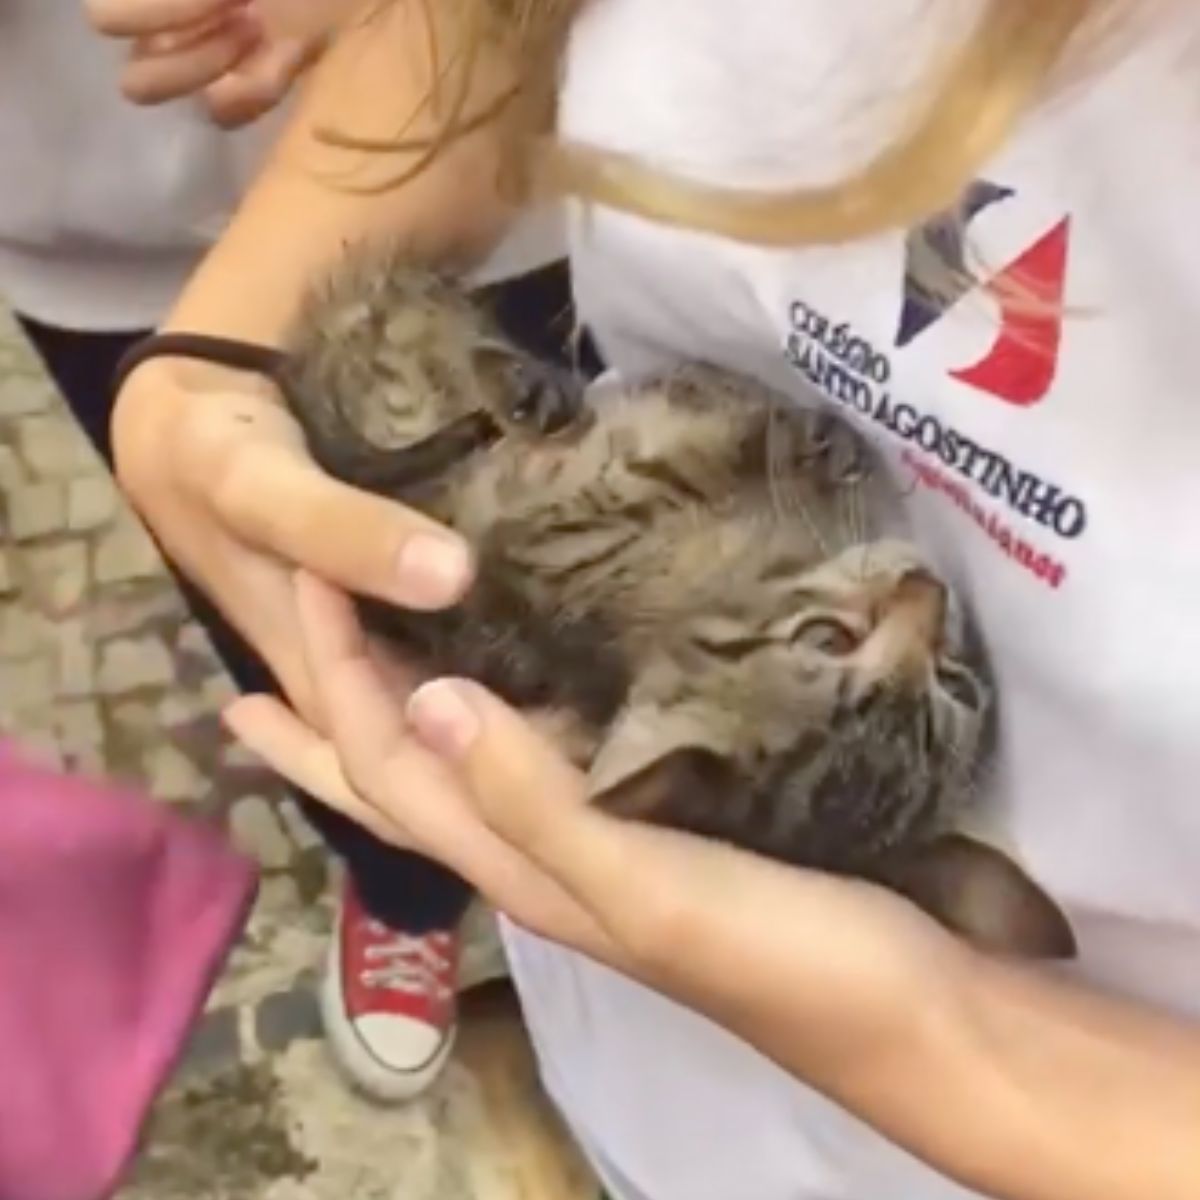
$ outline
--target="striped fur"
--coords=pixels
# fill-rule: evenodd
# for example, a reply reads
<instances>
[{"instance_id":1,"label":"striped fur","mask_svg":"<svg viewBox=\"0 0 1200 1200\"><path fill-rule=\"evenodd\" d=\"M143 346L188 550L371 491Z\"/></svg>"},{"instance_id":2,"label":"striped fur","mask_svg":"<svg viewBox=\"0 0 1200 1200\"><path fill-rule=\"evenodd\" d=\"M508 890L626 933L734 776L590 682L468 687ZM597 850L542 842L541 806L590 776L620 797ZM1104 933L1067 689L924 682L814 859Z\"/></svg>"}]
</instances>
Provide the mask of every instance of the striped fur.
<instances>
[{"instance_id":1,"label":"striped fur","mask_svg":"<svg viewBox=\"0 0 1200 1200\"><path fill-rule=\"evenodd\" d=\"M624 388L598 386L581 407L576 385L523 358L451 282L371 252L357 252L309 307L290 341L289 399L318 459L338 476L419 508L461 531L479 551L478 583L459 608L440 614L409 613L365 600L363 623L424 659L434 671L472 676L548 724L589 777L596 802L618 813L714 836L782 861L901 884L902 866L959 825L986 747L992 703L985 664L967 640L947 592L913 545L880 536L871 519L895 500L862 444L840 422L796 407L751 380L694 364ZM404 448L478 411L494 419L495 433L431 478L405 475ZM574 416L552 434L528 416L550 389Z\"/></svg>"}]
</instances>

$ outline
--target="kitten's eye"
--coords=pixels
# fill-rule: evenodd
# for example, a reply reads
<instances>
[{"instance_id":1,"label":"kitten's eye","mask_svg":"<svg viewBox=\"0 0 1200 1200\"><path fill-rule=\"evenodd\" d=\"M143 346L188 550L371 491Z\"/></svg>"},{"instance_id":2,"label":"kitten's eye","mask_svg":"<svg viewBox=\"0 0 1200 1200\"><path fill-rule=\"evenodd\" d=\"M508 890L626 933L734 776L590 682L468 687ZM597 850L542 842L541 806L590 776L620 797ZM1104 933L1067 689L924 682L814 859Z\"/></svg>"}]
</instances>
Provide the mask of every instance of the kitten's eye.
<instances>
[{"instance_id":1,"label":"kitten's eye","mask_svg":"<svg viewBox=\"0 0 1200 1200\"><path fill-rule=\"evenodd\" d=\"M828 655L840 657L851 653L859 646L859 639L855 633L840 622L826 617L805 622L797 631L794 640Z\"/></svg>"},{"instance_id":2,"label":"kitten's eye","mask_svg":"<svg viewBox=\"0 0 1200 1200\"><path fill-rule=\"evenodd\" d=\"M980 685L969 671L954 664L947 663L940 666L937 671L937 680L939 685L953 700L967 708L976 711L981 710L984 706L984 698Z\"/></svg>"}]
</instances>

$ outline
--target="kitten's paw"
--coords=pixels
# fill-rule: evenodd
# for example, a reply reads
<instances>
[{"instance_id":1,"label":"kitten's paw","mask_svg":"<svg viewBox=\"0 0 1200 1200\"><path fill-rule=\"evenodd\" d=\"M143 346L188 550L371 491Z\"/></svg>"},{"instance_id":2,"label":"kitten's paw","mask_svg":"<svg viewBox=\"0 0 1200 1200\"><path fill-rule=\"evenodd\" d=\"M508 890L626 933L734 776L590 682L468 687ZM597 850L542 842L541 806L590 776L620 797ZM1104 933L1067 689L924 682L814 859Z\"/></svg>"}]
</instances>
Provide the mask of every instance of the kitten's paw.
<instances>
[{"instance_id":1,"label":"kitten's paw","mask_svg":"<svg viewBox=\"0 0 1200 1200\"><path fill-rule=\"evenodd\" d=\"M539 436L550 436L563 432L575 424L584 411L585 382L564 371L539 363L523 364L513 383L507 410L503 415L511 425Z\"/></svg>"}]
</instances>

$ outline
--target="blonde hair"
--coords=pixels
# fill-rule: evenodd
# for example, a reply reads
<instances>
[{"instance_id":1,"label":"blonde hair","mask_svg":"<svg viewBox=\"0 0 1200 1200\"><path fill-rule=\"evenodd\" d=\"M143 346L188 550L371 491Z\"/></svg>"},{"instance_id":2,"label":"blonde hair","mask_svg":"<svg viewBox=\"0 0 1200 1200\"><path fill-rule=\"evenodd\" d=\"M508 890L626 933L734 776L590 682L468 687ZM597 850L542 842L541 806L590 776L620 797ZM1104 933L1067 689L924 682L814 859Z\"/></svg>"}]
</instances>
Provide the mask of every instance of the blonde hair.
<instances>
[{"instance_id":1,"label":"blonde hair","mask_svg":"<svg viewBox=\"0 0 1200 1200\"><path fill-rule=\"evenodd\" d=\"M424 107L437 116L436 133L423 138L363 139L328 130L322 136L341 147L378 152L418 152L402 173L381 186L394 186L424 169L451 142L506 112L505 125L515 137L509 162L520 167L519 186L569 194L665 223L765 245L844 242L887 229L912 225L931 214L951 208L971 178L1002 145L1023 116L1044 94L1074 39L1096 17L1117 7L1113 0L992 0L965 42L951 50L914 100L911 121L896 139L852 175L832 185L773 192L716 187L661 171L652 164L590 147L560 143L546 136L562 49L571 21L586 0L462 0L458 43L442 56L434 48L435 81ZM472 73L487 40L501 37L520 62L517 81L467 112ZM448 0L418 0L427 10Z\"/></svg>"}]
</instances>

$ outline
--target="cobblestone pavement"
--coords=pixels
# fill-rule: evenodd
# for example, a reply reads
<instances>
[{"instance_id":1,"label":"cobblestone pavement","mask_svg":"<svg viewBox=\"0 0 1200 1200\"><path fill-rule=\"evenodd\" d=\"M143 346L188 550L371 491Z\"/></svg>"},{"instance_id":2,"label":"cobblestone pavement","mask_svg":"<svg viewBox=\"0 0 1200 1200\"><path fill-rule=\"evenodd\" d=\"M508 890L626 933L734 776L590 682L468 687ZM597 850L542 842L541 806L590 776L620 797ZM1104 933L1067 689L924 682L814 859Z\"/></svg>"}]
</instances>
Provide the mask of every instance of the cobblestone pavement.
<instances>
[{"instance_id":1,"label":"cobblestone pavement","mask_svg":"<svg viewBox=\"0 0 1200 1200\"><path fill-rule=\"evenodd\" d=\"M314 990L330 920L326 855L277 783L226 738L214 714L232 690L154 550L17 333L0 312L0 729L70 770L101 773L140 783L161 800L227 823L234 841L259 859L264 873L259 901L175 1080L156 1110L139 1164L121 1196L126 1200L575 1200L595 1193L536 1090L528 1049L510 999L489 989L467 999L459 1048L442 1080L425 1099L399 1110L377 1110L356 1099L334 1074L319 1036ZM496 947L489 921L477 914L464 969L479 979L496 973Z\"/></svg>"}]
</instances>

